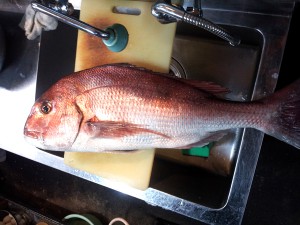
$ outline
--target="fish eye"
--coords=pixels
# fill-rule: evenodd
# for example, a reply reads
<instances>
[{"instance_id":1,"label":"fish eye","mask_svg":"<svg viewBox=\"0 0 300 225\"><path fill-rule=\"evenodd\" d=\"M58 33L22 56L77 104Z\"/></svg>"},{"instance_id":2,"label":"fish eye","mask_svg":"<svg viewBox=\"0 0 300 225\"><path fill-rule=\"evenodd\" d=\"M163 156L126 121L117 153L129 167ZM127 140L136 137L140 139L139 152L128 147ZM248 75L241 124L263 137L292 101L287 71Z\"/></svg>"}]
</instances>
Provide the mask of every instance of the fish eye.
<instances>
[{"instance_id":1,"label":"fish eye","mask_svg":"<svg viewBox=\"0 0 300 225\"><path fill-rule=\"evenodd\" d=\"M40 109L43 114L47 114L51 112L52 108L52 104L50 102L46 101L44 102L43 102L40 108Z\"/></svg>"}]
</instances>

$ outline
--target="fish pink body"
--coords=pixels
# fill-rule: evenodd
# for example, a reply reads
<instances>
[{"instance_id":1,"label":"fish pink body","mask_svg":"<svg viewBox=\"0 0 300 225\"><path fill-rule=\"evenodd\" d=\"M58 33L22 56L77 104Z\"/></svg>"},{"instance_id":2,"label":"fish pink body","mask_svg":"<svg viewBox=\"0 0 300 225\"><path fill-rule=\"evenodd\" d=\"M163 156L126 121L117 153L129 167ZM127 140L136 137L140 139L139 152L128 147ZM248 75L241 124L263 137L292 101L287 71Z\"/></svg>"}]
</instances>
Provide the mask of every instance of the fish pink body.
<instances>
[{"instance_id":1,"label":"fish pink body","mask_svg":"<svg viewBox=\"0 0 300 225\"><path fill-rule=\"evenodd\" d=\"M40 148L48 150L90 152L95 152L119 150L132 150L150 148L184 148L194 146L202 146L213 141L217 141L225 135L227 129L249 127L261 130L300 149L300 125L299 121L300 101L299 81L271 97L261 101L246 103L238 103L219 99L215 96L227 90L209 82L190 81L152 72L143 68L139 68L126 64L113 64L93 68L75 73L63 78L55 84L36 101L26 122L24 130L25 138L34 145Z\"/></svg>"}]
</instances>

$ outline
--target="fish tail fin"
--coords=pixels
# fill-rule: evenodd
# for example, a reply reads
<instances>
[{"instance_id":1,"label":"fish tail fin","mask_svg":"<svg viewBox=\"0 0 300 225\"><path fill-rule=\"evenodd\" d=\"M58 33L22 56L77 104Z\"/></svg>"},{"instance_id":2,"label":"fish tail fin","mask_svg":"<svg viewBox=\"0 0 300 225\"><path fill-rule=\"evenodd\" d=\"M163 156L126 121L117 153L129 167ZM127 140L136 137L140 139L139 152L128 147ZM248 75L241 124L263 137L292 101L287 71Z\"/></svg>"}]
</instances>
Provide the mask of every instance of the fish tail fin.
<instances>
[{"instance_id":1,"label":"fish tail fin","mask_svg":"<svg viewBox=\"0 0 300 225\"><path fill-rule=\"evenodd\" d=\"M272 97L266 99L265 102L270 109L275 109L271 114L269 126L264 131L265 133L289 144L299 149L300 149L300 79L285 88L274 93Z\"/></svg>"}]
</instances>

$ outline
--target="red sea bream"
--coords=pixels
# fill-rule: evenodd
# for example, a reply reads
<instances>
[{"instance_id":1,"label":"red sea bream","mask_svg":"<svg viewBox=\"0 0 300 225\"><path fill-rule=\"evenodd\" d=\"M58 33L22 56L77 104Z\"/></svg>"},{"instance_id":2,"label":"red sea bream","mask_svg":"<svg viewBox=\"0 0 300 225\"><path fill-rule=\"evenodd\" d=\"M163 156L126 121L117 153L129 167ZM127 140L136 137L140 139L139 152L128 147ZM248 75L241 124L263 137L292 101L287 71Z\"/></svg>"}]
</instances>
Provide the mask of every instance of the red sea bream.
<instances>
[{"instance_id":1,"label":"red sea bream","mask_svg":"<svg viewBox=\"0 0 300 225\"><path fill-rule=\"evenodd\" d=\"M24 130L25 139L37 147L47 150L90 152L145 149L150 148L185 148L195 146L202 146L213 141L217 141L225 135L227 130L233 128L254 128L294 146L300 149L300 80L267 98L249 103L223 100L217 97L218 94L226 92L226 89L212 83L179 79L166 74L161 74L127 64L112 64L93 68L74 73L61 79L42 95L34 104L26 122Z\"/></svg>"}]
</instances>

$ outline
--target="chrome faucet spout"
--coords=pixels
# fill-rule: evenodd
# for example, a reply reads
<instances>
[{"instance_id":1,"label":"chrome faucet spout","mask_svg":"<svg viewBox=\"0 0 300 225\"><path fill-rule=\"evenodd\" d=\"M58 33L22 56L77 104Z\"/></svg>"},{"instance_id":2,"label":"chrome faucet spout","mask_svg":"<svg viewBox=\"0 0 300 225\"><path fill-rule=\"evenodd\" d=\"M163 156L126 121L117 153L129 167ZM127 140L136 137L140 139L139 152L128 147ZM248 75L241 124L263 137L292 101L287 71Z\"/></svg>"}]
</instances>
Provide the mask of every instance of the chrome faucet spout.
<instances>
[{"instance_id":1,"label":"chrome faucet spout","mask_svg":"<svg viewBox=\"0 0 300 225\"><path fill-rule=\"evenodd\" d=\"M182 21L196 26L206 30L215 35L229 42L231 46L235 46L240 44L240 39L232 35L227 31L223 28L206 19L205 19L201 16L197 16L187 12L183 8L173 5L169 3L164 0L158 0L152 7L152 15L156 17L161 23L166 23L177 22Z\"/></svg>"}]
</instances>

